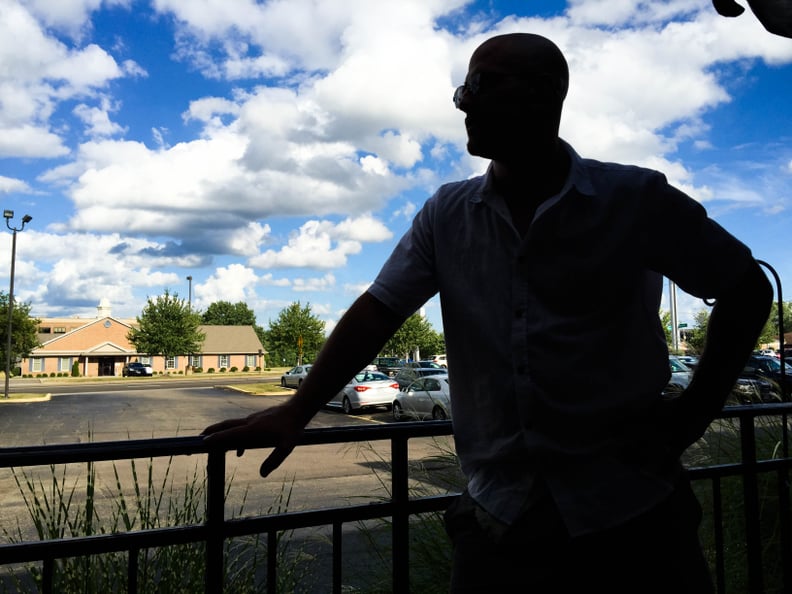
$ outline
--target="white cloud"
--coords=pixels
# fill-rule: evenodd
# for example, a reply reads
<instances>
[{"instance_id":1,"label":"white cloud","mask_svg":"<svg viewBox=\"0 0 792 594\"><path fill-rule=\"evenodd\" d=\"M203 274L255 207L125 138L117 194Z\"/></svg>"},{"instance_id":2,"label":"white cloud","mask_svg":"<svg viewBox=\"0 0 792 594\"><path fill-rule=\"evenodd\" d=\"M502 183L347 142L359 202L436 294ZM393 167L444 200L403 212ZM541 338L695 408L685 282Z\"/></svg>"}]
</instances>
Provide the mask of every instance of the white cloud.
<instances>
[{"instance_id":1,"label":"white cloud","mask_svg":"<svg viewBox=\"0 0 792 594\"><path fill-rule=\"evenodd\" d=\"M787 189L792 162L782 153L760 175L740 170L727 180L681 159L679 149L688 146L722 152L712 138L710 111L733 100L735 77L748 88L755 63L788 64L792 59L790 42L765 33L750 13L733 20L718 17L708 0L573 0L567 14L551 19L511 17L493 25L490 14L451 13L465 4L464 0L406 0L397 3L329 0L162 0L136 5L135 23L152 16L160 33L173 26L175 53L151 59L127 31L94 36L90 16L110 6L132 10L133 0L0 0L0 157L19 169L0 170L0 194L30 194L43 212L57 211L44 232L26 232L25 243L36 245L36 261L20 253L21 270L37 284L26 293L38 303L56 302L90 310L105 296L120 310L139 311L140 291L184 284L184 274L170 271L185 266L208 275L198 285L203 303L230 290L268 309L289 300L288 290L338 292L334 275L293 279L293 268L337 272L372 242L389 242L394 236L380 218L411 219L421 202L420 192L431 193L439 180L482 173L487 162L464 154L464 116L450 105L453 87L462 81L471 49L492 33L531 29L555 39L567 54L573 72L562 132L584 156L635 163L663 170L673 182L698 199L725 209L743 207L776 213L792 200ZM167 89L168 105L152 94L150 108L127 82L136 77ZM187 66L190 72L180 81L142 79L161 75L158 65L170 73ZM245 265L216 264L223 255L248 259ZM279 294L266 302L254 294L257 285ZM459 16L459 27L441 28ZM36 173L20 172L34 161ZM374 277L369 267L356 278ZM212 79L201 88L200 74Z\"/></svg>"},{"instance_id":2,"label":"white cloud","mask_svg":"<svg viewBox=\"0 0 792 594\"><path fill-rule=\"evenodd\" d=\"M322 277L304 278L295 278L292 283L292 290L299 292L316 292L327 291L335 286L335 278L332 273L328 273ZM311 307L316 313L327 313L327 311L323 312L317 312L314 306Z\"/></svg>"},{"instance_id":3,"label":"white cloud","mask_svg":"<svg viewBox=\"0 0 792 594\"><path fill-rule=\"evenodd\" d=\"M250 301L256 297L255 287L258 283L258 279L254 270L239 264L232 264L226 267L216 268L211 276L199 284L195 285L193 291L195 298L193 302L196 309L204 309L214 302L219 301L225 301L233 303Z\"/></svg>"},{"instance_id":4,"label":"white cloud","mask_svg":"<svg viewBox=\"0 0 792 594\"><path fill-rule=\"evenodd\" d=\"M346 220L336 224L325 221L311 220L302 225L298 231L290 236L287 243L278 250L267 250L249 260L251 266L264 269L273 268L303 268L307 267L320 269L335 268L345 265L348 256L360 252L363 242L377 242L393 237L384 225L369 215L364 215L356 219Z\"/></svg>"},{"instance_id":5,"label":"white cloud","mask_svg":"<svg viewBox=\"0 0 792 594\"><path fill-rule=\"evenodd\" d=\"M0 175L0 194L6 194L14 192L22 193L26 193L30 191L29 185L23 180L8 177Z\"/></svg>"}]
</instances>

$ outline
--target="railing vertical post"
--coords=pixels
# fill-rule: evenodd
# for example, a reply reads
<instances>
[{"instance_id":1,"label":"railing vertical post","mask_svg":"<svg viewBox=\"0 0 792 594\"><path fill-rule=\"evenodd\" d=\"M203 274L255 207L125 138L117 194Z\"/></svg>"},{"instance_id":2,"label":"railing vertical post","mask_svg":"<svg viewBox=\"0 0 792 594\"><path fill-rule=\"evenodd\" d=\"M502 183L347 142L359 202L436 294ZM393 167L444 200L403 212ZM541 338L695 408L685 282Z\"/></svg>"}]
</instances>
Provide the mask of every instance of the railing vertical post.
<instances>
[{"instance_id":1,"label":"railing vertical post","mask_svg":"<svg viewBox=\"0 0 792 594\"><path fill-rule=\"evenodd\" d=\"M138 590L139 555L139 549L135 548L131 548L128 552L128 590L129 594L137 594Z\"/></svg>"},{"instance_id":2,"label":"railing vertical post","mask_svg":"<svg viewBox=\"0 0 792 594\"><path fill-rule=\"evenodd\" d=\"M206 594L220 594L223 590L223 546L224 540L223 529L224 521L225 469L225 449L213 449L208 452L207 461L207 495L206 524L208 531L206 546L206 559L205 590Z\"/></svg>"},{"instance_id":3,"label":"railing vertical post","mask_svg":"<svg viewBox=\"0 0 792 594\"><path fill-rule=\"evenodd\" d=\"M712 482L713 504L713 518L714 538L716 554L715 566L716 582L716 591L720 594L725 593L725 570L724 539L723 516L723 507L721 481L720 477L714 477Z\"/></svg>"},{"instance_id":4,"label":"railing vertical post","mask_svg":"<svg viewBox=\"0 0 792 594\"><path fill-rule=\"evenodd\" d=\"M394 436L391 441L392 473L392 495L393 509L392 540L393 556L392 560L393 582L392 580L394 594L406 594L409 590L409 526L408 503L409 499L408 484L408 441L406 436Z\"/></svg>"},{"instance_id":5,"label":"railing vertical post","mask_svg":"<svg viewBox=\"0 0 792 594\"><path fill-rule=\"evenodd\" d=\"M333 579L332 590L333 594L341 594L342 590L343 549L342 534L343 524L340 522L334 522L332 526L332 547L333 551L332 566Z\"/></svg>"},{"instance_id":6,"label":"railing vertical post","mask_svg":"<svg viewBox=\"0 0 792 594\"><path fill-rule=\"evenodd\" d=\"M755 425L756 417L752 415L741 415L740 420L740 434L742 455L743 475L744 514L748 569L748 576L750 592L760 593L764 591L763 584L762 550L760 524L760 511L758 487Z\"/></svg>"}]
</instances>

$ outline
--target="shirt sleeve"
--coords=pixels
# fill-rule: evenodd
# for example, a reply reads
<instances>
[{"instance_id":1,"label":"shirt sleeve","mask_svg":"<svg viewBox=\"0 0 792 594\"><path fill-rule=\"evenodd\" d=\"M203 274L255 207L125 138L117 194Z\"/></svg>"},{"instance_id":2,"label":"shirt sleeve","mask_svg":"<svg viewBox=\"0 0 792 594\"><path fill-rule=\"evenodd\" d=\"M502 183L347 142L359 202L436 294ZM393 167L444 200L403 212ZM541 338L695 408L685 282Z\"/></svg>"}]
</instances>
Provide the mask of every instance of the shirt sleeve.
<instances>
[{"instance_id":1,"label":"shirt sleeve","mask_svg":"<svg viewBox=\"0 0 792 594\"><path fill-rule=\"evenodd\" d=\"M437 198L437 194L426 202L424 206L416 215L410 228L401 239L383 266L368 292L395 312L406 317L411 315L439 290L435 271L434 222Z\"/></svg>"},{"instance_id":2,"label":"shirt sleeve","mask_svg":"<svg viewBox=\"0 0 792 594\"><path fill-rule=\"evenodd\" d=\"M685 292L703 299L716 299L735 284L753 260L750 249L708 216L703 206L679 190L669 185L664 176L658 173L651 181L646 195L644 217L647 236L645 247L650 267L672 280Z\"/></svg>"}]
</instances>

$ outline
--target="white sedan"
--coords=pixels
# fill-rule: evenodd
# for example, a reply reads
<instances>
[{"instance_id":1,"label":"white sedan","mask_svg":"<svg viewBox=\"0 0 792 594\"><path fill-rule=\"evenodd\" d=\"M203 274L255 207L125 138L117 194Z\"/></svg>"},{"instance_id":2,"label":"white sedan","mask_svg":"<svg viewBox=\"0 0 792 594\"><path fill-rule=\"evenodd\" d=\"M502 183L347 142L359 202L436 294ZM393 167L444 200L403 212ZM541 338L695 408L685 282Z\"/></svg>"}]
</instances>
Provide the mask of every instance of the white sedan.
<instances>
[{"instance_id":1,"label":"white sedan","mask_svg":"<svg viewBox=\"0 0 792 594\"><path fill-rule=\"evenodd\" d=\"M445 420L451 418L451 409L449 379L448 374L437 374L423 377L414 381L404 390L399 393L392 404L392 412L394 420L399 421L409 418L415 418L421 420L428 418L436 420Z\"/></svg>"},{"instance_id":2,"label":"white sedan","mask_svg":"<svg viewBox=\"0 0 792 594\"><path fill-rule=\"evenodd\" d=\"M344 413L349 414L359 409L378 406L390 408L398 392L398 384L393 379L381 372L363 370L354 376L349 382L326 406L331 407L340 407Z\"/></svg>"}]
</instances>

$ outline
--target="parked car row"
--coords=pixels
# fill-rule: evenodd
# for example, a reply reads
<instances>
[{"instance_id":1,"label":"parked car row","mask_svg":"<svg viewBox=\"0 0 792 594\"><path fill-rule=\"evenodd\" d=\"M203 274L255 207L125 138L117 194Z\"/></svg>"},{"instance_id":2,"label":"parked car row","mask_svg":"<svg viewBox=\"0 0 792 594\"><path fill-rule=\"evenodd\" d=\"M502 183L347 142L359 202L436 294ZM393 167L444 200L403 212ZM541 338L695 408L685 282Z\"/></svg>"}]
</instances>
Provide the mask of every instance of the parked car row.
<instances>
[{"instance_id":1,"label":"parked car row","mask_svg":"<svg viewBox=\"0 0 792 594\"><path fill-rule=\"evenodd\" d=\"M792 365L785 363L783 377L781 370L782 363L780 359L771 355L754 354L749 357L743 371L738 379L732 392L727 401L727 405L736 405L780 402L784 400L784 394L792 394ZM679 393L685 389L689 383L694 369L698 364L698 358L681 356L670 356L669 361L671 368L671 378L665 392L667 394ZM687 365L690 358L692 365Z\"/></svg>"},{"instance_id":2,"label":"parked car row","mask_svg":"<svg viewBox=\"0 0 792 594\"><path fill-rule=\"evenodd\" d=\"M327 403L327 407L340 409L348 415L363 409L382 407L392 411L394 420L399 421L411 418L421 420L427 419L444 420L451 418L450 388L446 369L414 366L402 369L399 373L406 369L418 373L417 378L400 387L396 379L378 371L363 370L351 378L344 388ZM425 370L431 373L422 374Z\"/></svg>"},{"instance_id":3,"label":"parked car row","mask_svg":"<svg viewBox=\"0 0 792 594\"><path fill-rule=\"evenodd\" d=\"M328 402L328 407L341 409L344 413L349 414L365 408L382 407L392 411L394 420L399 421L409 418L443 420L451 418L450 386L447 369L432 360L408 362L394 358L379 357L371 364L351 378L345 387ZM779 382L784 381L788 394L792 389L792 365L785 363L783 377L781 373L782 362L777 358L764 355L751 355L726 404L747 404L782 401L785 397ZM664 392L668 395L679 394L687 388L692 378L693 369L685 364L686 358L670 355L669 360L671 376ZM281 379L281 386L297 388L312 367L308 364L295 367L284 373ZM375 369L380 365L389 369L392 364L402 364L393 376ZM692 365L698 365L698 358L693 358Z\"/></svg>"}]
</instances>

